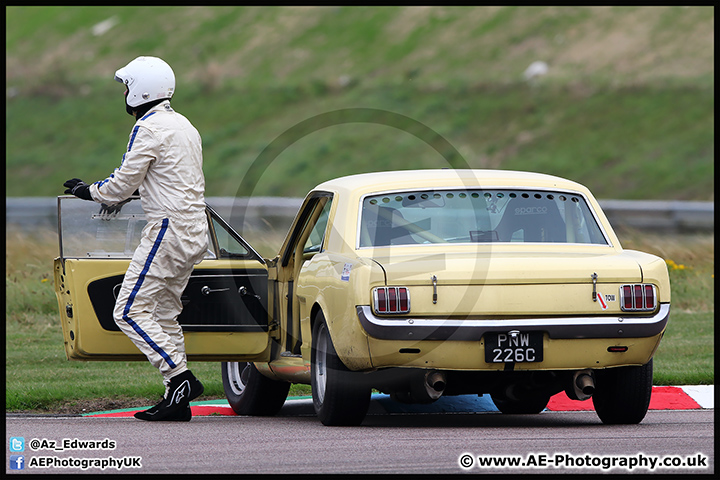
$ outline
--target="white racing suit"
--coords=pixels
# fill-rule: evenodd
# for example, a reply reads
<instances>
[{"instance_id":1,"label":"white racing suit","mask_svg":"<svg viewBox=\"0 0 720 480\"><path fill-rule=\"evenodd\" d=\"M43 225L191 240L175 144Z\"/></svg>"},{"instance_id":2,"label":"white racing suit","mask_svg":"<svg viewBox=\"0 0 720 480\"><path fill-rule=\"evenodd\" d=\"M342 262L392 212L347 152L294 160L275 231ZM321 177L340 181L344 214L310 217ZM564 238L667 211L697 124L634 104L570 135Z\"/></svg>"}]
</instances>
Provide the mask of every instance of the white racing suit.
<instances>
[{"instance_id":1,"label":"white racing suit","mask_svg":"<svg viewBox=\"0 0 720 480\"><path fill-rule=\"evenodd\" d=\"M140 244L135 251L116 300L114 319L120 328L160 371L167 386L171 378L187 370L183 331L176 319L182 310L181 295L187 285L194 264L201 261L208 247L208 229L205 211L202 149L200 135L190 122L171 108L168 100L150 109L134 126L121 165L107 179L91 184L90 191L94 201L111 205L121 202L138 190L148 222L142 232Z\"/></svg>"}]
</instances>

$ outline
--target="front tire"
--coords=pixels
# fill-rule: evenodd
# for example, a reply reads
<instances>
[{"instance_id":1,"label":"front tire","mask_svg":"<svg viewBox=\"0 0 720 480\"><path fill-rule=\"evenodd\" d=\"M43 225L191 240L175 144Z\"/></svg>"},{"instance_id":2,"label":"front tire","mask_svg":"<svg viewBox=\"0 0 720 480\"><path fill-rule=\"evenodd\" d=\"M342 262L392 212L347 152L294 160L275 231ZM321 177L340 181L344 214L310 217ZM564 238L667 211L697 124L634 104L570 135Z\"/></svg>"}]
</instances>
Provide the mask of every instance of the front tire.
<instances>
[{"instance_id":1,"label":"front tire","mask_svg":"<svg viewBox=\"0 0 720 480\"><path fill-rule=\"evenodd\" d=\"M239 415L264 416L271 416L276 414L282 407L287 397L290 386L289 382L273 380L261 374L253 363L233 362L221 362L223 386L228 402L235 413Z\"/></svg>"},{"instance_id":2,"label":"front tire","mask_svg":"<svg viewBox=\"0 0 720 480\"><path fill-rule=\"evenodd\" d=\"M358 425L363 421L369 407L370 397L370 388L362 383L361 374L350 371L338 357L322 313L318 313L313 328L312 342L311 383L314 408L318 417L325 426Z\"/></svg>"},{"instance_id":3,"label":"front tire","mask_svg":"<svg viewBox=\"0 0 720 480\"><path fill-rule=\"evenodd\" d=\"M639 424L646 415L649 405L652 391L653 363L652 359L644 366L621 367L595 371L596 390L592 397L596 413L604 424Z\"/></svg>"}]
</instances>

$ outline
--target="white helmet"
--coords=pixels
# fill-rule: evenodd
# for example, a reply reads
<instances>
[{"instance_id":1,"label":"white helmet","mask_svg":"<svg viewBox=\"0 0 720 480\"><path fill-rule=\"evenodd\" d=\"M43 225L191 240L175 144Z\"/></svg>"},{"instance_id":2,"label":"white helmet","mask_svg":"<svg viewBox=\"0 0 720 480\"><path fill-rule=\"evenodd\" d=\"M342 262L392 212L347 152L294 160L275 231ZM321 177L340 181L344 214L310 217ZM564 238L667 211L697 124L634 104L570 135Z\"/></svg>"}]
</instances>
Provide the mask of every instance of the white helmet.
<instances>
[{"instance_id":1,"label":"white helmet","mask_svg":"<svg viewBox=\"0 0 720 480\"><path fill-rule=\"evenodd\" d=\"M160 58L147 56L139 56L124 67L116 71L115 80L126 85L128 89L126 103L131 107L136 107L155 100L172 97L175 87L175 78L174 73L170 66Z\"/></svg>"}]
</instances>

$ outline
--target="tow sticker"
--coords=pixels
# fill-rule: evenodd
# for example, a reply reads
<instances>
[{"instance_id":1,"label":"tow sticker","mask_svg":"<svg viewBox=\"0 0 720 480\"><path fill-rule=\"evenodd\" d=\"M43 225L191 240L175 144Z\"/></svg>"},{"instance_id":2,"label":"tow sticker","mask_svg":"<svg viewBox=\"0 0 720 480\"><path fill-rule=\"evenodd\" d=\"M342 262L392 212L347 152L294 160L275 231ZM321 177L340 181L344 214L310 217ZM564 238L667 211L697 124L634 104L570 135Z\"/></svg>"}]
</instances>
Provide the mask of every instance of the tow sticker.
<instances>
[{"instance_id":1,"label":"tow sticker","mask_svg":"<svg viewBox=\"0 0 720 480\"><path fill-rule=\"evenodd\" d=\"M606 303L604 295L600 292L598 290L597 295L598 303L599 303L602 309L602 310L606 310L608 307L607 303Z\"/></svg>"},{"instance_id":2,"label":"tow sticker","mask_svg":"<svg viewBox=\"0 0 720 480\"><path fill-rule=\"evenodd\" d=\"M341 276L341 280L344 281L348 282L349 281L350 271L352 267L352 263L345 263L343 269Z\"/></svg>"}]
</instances>

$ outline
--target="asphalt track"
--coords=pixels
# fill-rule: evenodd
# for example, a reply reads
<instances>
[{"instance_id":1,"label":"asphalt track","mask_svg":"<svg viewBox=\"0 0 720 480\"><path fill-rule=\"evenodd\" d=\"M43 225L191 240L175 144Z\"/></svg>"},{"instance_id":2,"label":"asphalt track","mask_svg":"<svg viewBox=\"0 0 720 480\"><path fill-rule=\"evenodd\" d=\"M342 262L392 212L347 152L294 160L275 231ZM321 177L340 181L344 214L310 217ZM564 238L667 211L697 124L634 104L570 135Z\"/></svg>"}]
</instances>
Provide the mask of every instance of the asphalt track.
<instances>
[{"instance_id":1,"label":"asphalt track","mask_svg":"<svg viewBox=\"0 0 720 480\"><path fill-rule=\"evenodd\" d=\"M234 415L224 402L192 402L194 417L190 422L142 422L131 417L134 410L68 416L6 415L6 473L305 473L592 473L714 473L714 387L683 387L691 391L673 387L655 387L649 413L640 425L603 425L591 409L592 402L571 402L583 408L571 410L562 397L554 398L547 410L538 415L502 415L489 406L485 397L447 397L427 406L402 406L381 395L374 395L368 416L360 427L324 427L315 416L310 399L304 398L289 399L276 417L247 417ZM520 466L479 465L489 459L494 462L521 461ZM125 462L123 470L99 462ZM83 445L87 441L96 441L95 449ZM15 470L20 455L23 471ZM83 462L97 462L84 469ZM18 438L25 442L20 452ZM666 466L651 462L669 461Z\"/></svg>"}]
</instances>

